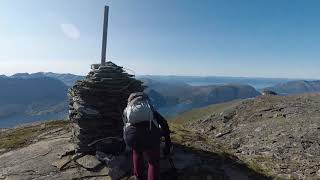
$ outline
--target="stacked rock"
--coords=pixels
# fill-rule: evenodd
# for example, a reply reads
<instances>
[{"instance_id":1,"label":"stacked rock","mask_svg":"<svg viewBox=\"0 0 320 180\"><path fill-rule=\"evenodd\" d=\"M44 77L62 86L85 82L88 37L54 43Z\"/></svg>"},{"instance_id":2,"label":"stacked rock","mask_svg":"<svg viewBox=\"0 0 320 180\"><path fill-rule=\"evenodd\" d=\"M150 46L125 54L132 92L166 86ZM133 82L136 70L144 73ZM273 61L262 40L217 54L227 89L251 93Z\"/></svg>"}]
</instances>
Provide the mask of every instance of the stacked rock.
<instances>
[{"instance_id":1,"label":"stacked rock","mask_svg":"<svg viewBox=\"0 0 320 180\"><path fill-rule=\"evenodd\" d=\"M128 74L123 68L118 66L111 62L107 62L105 66L96 65L92 65L92 69L84 80L78 81L76 83L72 88L70 88L68 93L70 102L69 107L69 118L73 123L73 139L76 146L76 151L80 153L93 153L96 151L102 151L110 153L111 150L118 151L120 144L115 145L113 141L101 141L109 143L103 143L103 147L96 145L100 143L95 143L102 139L122 139L123 127L122 113L127 103L127 99L131 93L141 91L143 91L145 87L143 86L141 81L135 79L133 75Z\"/></svg>"}]
</instances>

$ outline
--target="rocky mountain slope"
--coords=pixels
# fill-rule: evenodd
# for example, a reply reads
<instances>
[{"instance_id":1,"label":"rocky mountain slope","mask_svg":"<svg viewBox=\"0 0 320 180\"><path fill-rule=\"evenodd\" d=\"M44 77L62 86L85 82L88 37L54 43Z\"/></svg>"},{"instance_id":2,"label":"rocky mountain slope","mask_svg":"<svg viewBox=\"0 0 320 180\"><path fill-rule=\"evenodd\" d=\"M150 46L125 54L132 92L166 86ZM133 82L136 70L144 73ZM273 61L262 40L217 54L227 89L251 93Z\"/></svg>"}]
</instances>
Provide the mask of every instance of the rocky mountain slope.
<instances>
[{"instance_id":1,"label":"rocky mountain slope","mask_svg":"<svg viewBox=\"0 0 320 180\"><path fill-rule=\"evenodd\" d=\"M131 171L130 152L117 157L112 161L107 163L103 160L97 160L98 152L96 156L88 155L79 155L74 153L74 147L70 140L72 132L68 121L53 121L49 122L32 124L12 129L0 129L0 167L0 179L14 179L18 180L31 179L41 180L52 179L67 180L71 179L100 180L116 180L120 179L125 180L132 180ZM175 152L172 157L178 171L177 175L179 180L239 180L270 179L268 177L256 172L248 167L238 159L227 155L220 151L218 146L213 146L207 143L205 139L197 134L186 130L181 129L177 125L172 125L171 128L173 132L172 136L174 144ZM167 159L161 159L161 180L171 180L170 167L169 163ZM211 147L211 151L206 151L197 144L205 144Z\"/></svg>"},{"instance_id":2,"label":"rocky mountain slope","mask_svg":"<svg viewBox=\"0 0 320 180\"><path fill-rule=\"evenodd\" d=\"M313 92L320 92L320 82L319 80L315 81L308 81L302 80L298 80L296 81L292 81L276 84L277 85L270 87L264 89L269 90L279 93L277 94L282 94L286 95L291 94L308 93Z\"/></svg>"},{"instance_id":3,"label":"rocky mountain slope","mask_svg":"<svg viewBox=\"0 0 320 180\"><path fill-rule=\"evenodd\" d=\"M305 94L292 96L260 96L253 99L239 100L210 106L186 112L170 121L175 151L173 159L178 169L178 179L185 180L192 180L197 179L201 180L216 179L246 180L281 179L320 179L320 156L319 151L320 141L319 137L320 121L320 94ZM122 166L111 167L103 161L99 161L93 156L77 156L74 152L74 146L70 143L71 133L69 122L65 121L53 121L12 129L0 129L0 161L5 163L0 164L0 179L98 179L120 179L130 179L130 166ZM167 172L169 166L167 160L162 160L162 172ZM123 158L130 160L130 153ZM130 161L125 161L125 165L130 165ZM166 180L171 178L162 178Z\"/></svg>"},{"instance_id":4,"label":"rocky mountain slope","mask_svg":"<svg viewBox=\"0 0 320 180\"><path fill-rule=\"evenodd\" d=\"M182 125L186 129L191 130L210 140L223 148L225 152L237 157L257 171L272 177L282 179L320 179L320 155L319 151L320 147L320 94L303 94L305 95L285 96L260 96L254 99L236 101L223 104L215 105L205 108L193 110L180 116L175 119L175 123ZM207 144L201 145L206 148Z\"/></svg>"}]
</instances>

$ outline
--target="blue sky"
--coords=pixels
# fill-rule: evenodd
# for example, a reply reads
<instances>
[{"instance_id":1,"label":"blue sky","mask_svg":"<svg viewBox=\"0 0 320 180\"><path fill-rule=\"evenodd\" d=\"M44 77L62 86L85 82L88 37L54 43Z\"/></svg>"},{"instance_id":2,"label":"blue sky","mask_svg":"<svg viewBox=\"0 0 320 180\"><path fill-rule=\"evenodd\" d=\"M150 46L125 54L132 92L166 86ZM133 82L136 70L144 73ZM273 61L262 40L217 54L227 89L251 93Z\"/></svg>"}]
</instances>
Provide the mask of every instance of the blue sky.
<instances>
[{"instance_id":1,"label":"blue sky","mask_svg":"<svg viewBox=\"0 0 320 180\"><path fill-rule=\"evenodd\" d=\"M320 1L314 0L110 0L106 1L100 0L0 0L0 74L12 74L18 72L28 72L49 71L63 73L86 74L90 69L90 64L100 62L103 9L104 4L110 5L110 13L107 56L109 60L133 70L137 74L178 75L207 75L230 76L265 77L312 78L320 78L320 10Z\"/></svg>"}]
</instances>

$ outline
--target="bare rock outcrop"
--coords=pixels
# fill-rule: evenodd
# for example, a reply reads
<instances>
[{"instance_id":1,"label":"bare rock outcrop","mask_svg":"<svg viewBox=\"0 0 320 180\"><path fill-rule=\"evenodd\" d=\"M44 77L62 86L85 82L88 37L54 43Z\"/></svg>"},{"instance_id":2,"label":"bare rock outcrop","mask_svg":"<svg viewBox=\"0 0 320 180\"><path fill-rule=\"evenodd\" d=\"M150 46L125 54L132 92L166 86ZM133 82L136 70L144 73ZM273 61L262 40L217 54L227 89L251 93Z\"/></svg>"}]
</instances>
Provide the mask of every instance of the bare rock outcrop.
<instances>
[{"instance_id":1,"label":"bare rock outcrop","mask_svg":"<svg viewBox=\"0 0 320 180\"><path fill-rule=\"evenodd\" d=\"M207 117L185 125L187 129L192 129L211 139L228 149L229 153L233 154L251 166L261 170L264 173L272 176L276 178L299 179L320 179L319 173L320 167L320 137L320 94L303 94L305 95L285 96L262 96L252 99L234 102L232 106L229 105L221 109L220 113L216 112Z\"/></svg>"},{"instance_id":2,"label":"bare rock outcrop","mask_svg":"<svg viewBox=\"0 0 320 180\"><path fill-rule=\"evenodd\" d=\"M108 155L101 152L94 155L75 154L75 147L72 141L72 133L67 129L56 128L51 131L45 132L35 137L33 143L19 149L9 151L0 155L0 180L25 180L29 179L42 180L59 180L82 179L90 180L94 179L101 180L109 180L130 179L131 173L131 152L125 153L119 156ZM183 147L176 146L176 152L173 159L178 170L178 180L192 180L196 179L203 180L211 179L226 180L230 180L225 171L217 166L209 166L208 159L200 156L196 153L189 150ZM165 158L161 162L161 171L164 175L171 167ZM162 178L162 180L170 180L170 173L169 176Z\"/></svg>"}]
</instances>

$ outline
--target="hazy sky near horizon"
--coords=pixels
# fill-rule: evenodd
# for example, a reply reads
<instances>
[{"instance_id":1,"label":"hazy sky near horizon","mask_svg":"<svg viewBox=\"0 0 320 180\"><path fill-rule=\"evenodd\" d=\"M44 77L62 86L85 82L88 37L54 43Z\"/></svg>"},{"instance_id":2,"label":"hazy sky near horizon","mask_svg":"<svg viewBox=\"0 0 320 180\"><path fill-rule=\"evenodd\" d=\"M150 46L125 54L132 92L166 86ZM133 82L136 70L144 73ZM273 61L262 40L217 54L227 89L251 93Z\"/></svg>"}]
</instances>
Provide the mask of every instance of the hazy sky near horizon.
<instances>
[{"instance_id":1,"label":"hazy sky near horizon","mask_svg":"<svg viewBox=\"0 0 320 180\"><path fill-rule=\"evenodd\" d=\"M30 0L26 1L18 0L0 0L0 74L10 75L19 72L29 72L48 71L62 73L87 74L91 64L100 62L103 10L105 4L110 5L110 10L107 59L132 70L137 74L176 75L202 75L265 77L311 78L320 79L320 1L314 0Z\"/></svg>"}]
</instances>

